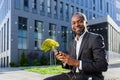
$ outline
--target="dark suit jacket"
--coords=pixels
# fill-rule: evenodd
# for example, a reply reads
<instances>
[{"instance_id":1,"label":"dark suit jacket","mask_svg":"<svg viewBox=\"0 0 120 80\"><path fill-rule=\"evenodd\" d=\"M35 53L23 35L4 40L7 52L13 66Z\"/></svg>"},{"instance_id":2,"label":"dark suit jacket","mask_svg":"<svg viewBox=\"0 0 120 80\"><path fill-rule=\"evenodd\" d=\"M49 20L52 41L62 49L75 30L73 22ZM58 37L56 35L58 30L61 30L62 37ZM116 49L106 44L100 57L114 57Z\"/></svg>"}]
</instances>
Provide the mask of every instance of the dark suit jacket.
<instances>
[{"instance_id":1,"label":"dark suit jacket","mask_svg":"<svg viewBox=\"0 0 120 80\"><path fill-rule=\"evenodd\" d=\"M80 70L80 73L81 75L89 77L89 76L96 77L99 79L93 79L96 80L103 80L102 72L107 70L108 66L108 64L106 58L106 54L104 41L102 36L98 34L95 34L90 32L86 32L83 38L80 48L79 52L79 56L78 60L81 60L82 62L82 70ZM71 42L70 43L68 47L68 54L72 57L76 59L76 41L74 40ZM68 68L72 70L75 70L75 67L67 65L63 66L63 68Z\"/></svg>"}]
</instances>

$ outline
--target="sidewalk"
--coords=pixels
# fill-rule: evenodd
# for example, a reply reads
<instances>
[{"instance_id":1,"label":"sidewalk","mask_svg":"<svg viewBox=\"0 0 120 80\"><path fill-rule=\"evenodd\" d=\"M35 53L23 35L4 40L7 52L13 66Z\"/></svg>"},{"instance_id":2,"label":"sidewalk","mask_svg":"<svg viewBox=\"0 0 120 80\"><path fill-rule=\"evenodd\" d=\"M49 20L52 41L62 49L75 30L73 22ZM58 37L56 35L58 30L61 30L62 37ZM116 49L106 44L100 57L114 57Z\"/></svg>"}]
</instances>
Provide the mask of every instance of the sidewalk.
<instances>
[{"instance_id":1,"label":"sidewalk","mask_svg":"<svg viewBox=\"0 0 120 80\"><path fill-rule=\"evenodd\" d=\"M19 67L20 68L0 68L0 80L42 80L47 77L51 76L53 75L44 75L32 72L24 71L23 68ZM110 62L109 65L108 71L103 73L104 77L105 75L105 80L120 80L120 61L115 61L117 62Z\"/></svg>"},{"instance_id":2,"label":"sidewalk","mask_svg":"<svg viewBox=\"0 0 120 80\"><path fill-rule=\"evenodd\" d=\"M105 72L103 73L105 77L105 80L120 80L120 60L115 60L117 61L110 61L109 63L109 67L107 71L108 72Z\"/></svg>"},{"instance_id":3,"label":"sidewalk","mask_svg":"<svg viewBox=\"0 0 120 80\"><path fill-rule=\"evenodd\" d=\"M51 75L42 75L37 73L25 71L20 69L21 68L14 68L16 69L12 68L7 68L9 69L5 68L7 69L0 69L0 80L42 80L47 77ZM8 70L8 71L7 72L7 70Z\"/></svg>"}]
</instances>

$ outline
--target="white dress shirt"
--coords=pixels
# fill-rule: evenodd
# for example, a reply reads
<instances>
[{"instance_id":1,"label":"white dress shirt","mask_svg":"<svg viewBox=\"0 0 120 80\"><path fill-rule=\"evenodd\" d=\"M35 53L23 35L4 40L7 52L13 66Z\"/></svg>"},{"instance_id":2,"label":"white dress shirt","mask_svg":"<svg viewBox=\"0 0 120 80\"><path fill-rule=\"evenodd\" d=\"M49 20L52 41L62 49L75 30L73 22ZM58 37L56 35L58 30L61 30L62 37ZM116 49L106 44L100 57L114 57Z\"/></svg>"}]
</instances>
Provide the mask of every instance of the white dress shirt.
<instances>
[{"instance_id":1,"label":"white dress shirt","mask_svg":"<svg viewBox=\"0 0 120 80\"><path fill-rule=\"evenodd\" d=\"M81 45L81 44L83 37L86 32L84 32L79 38L78 40L75 36L76 46L76 54L77 60L79 56L79 52ZM82 61L80 59L80 65L77 69L76 67L76 72L79 72L79 70L82 70Z\"/></svg>"}]
</instances>

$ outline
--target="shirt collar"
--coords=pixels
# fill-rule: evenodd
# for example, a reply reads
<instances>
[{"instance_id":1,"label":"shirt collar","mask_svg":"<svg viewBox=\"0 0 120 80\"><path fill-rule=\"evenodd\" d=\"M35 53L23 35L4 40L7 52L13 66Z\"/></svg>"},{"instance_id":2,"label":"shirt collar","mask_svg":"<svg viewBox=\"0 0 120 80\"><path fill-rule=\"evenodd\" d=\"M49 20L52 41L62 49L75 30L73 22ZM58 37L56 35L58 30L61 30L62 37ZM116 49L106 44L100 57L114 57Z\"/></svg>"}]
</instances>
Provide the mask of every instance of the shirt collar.
<instances>
[{"instance_id":1,"label":"shirt collar","mask_svg":"<svg viewBox=\"0 0 120 80\"><path fill-rule=\"evenodd\" d=\"M87 31L85 31L79 38L79 40L82 39L84 35ZM76 37L75 36L75 41L78 41Z\"/></svg>"}]
</instances>

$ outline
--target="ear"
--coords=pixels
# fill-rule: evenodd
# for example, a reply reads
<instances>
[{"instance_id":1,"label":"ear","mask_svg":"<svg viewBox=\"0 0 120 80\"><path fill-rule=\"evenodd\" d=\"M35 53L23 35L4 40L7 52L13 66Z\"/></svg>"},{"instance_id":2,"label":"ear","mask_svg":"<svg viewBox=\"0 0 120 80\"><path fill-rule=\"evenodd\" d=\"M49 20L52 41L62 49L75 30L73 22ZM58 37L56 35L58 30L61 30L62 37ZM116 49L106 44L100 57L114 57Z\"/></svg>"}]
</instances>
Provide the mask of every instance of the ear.
<instances>
[{"instance_id":1,"label":"ear","mask_svg":"<svg viewBox=\"0 0 120 80\"><path fill-rule=\"evenodd\" d=\"M88 21L84 21L84 25L88 26L86 25L88 25Z\"/></svg>"},{"instance_id":2,"label":"ear","mask_svg":"<svg viewBox=\"0 0 120 80\"><path fill-rule=\"evenodd\" d=\"M86 25L88 25L88 21L86 21Z\"/></svg>"}]
</instances>

